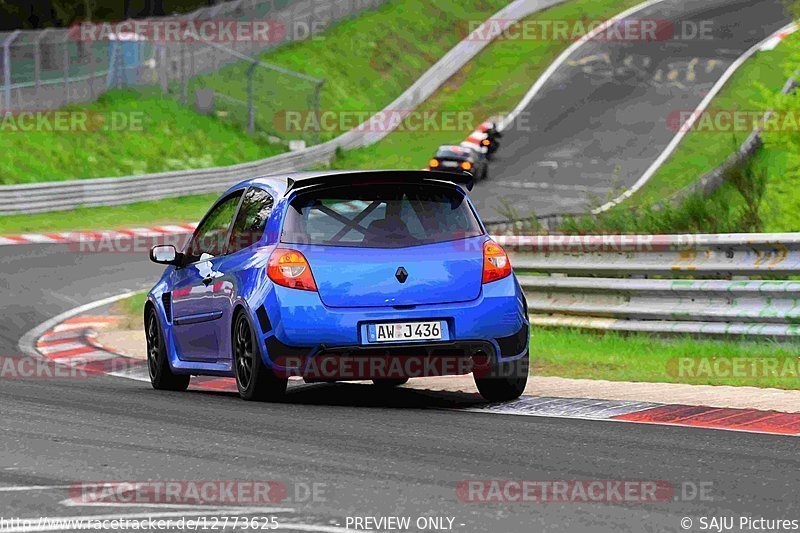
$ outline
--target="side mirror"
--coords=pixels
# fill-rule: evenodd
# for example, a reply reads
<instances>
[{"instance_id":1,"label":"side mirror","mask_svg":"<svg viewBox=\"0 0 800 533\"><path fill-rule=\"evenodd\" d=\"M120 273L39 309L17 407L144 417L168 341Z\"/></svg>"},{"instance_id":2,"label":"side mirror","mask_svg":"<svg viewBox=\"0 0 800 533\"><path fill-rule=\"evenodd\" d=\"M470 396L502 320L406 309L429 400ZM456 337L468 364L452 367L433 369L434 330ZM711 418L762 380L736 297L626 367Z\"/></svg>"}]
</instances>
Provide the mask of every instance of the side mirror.
<instances>
[{"instance_id":1,"label":"side mirror","mask_svg":"<svg viewBox=\"0 0 800 533\"><path fill-rule=\"evenodd\" d=\"M182 260L182 256L173 245L156 245L151 248L150 253L150 260L155 263L178 266Z\"/></svg>"}]
</instances>

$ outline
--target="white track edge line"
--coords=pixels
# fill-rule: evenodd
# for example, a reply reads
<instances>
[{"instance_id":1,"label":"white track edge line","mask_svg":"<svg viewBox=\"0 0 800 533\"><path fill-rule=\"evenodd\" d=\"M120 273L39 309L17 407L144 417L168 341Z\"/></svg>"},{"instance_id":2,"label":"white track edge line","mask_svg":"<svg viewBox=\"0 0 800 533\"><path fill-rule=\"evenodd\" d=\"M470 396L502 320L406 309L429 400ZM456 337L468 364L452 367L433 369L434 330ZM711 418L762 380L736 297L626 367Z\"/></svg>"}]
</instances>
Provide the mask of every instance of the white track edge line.
<instances>
[{"instance_id":1,"label":"white track edge line","mask_svg":"<svg viewBox=\"0 0 800 533\"><path fill-rule=\"evenodd\" d=\"M573 43L558 56L539 77L531 88L516 107L509 114L504 117L502 121L498 126L498 130L504 130L530 103L557 69L561 67L574 52L584 44L621 19L666 0L647 0L620 13L609 19Z\"/></svg>"},{"instance_id":2,"label":"white track edge line","mask_svg":"<svg viewBox=\"0 0 800 533\"><path fill-rule=\"evenodd\" d=\"M672 154L685 136L689 132L699 116L708 106L738 69L749 59L758 52L764 44L775 37L796 27L796 23L792 22L778 30L746 51L731 64L684 123L665 149L636 182L622 194L591 212L593 214L598 214L606 211L629 198L649 181Z\"/></svg>"},{"instance_id":3,"label":"white track edge line","mask_svg":"<svg viewBox=\"0 0 800 533\"><path fill-rule=\"evenodd\" d=\"M85 304L66 311L40 324L23 335L18 342L18 348L26 356L39 358L41 355L36 348L36 343L39 338L52 328L64 321L75 316L90 310L110 304L131 296L142 291L136 291L130 290L122 293Z\"/></svg>"}]
</instances>

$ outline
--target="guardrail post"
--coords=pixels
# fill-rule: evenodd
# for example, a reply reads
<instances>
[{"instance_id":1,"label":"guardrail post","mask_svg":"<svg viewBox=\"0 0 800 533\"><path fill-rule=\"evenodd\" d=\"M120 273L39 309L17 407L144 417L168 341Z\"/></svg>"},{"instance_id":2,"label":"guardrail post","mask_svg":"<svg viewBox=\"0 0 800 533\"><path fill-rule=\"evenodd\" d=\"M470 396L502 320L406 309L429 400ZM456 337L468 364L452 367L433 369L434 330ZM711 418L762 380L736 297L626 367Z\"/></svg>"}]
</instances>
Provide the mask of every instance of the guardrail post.
<instances>
[{"instance_id":1,"label":"guardrail post","mask_svg":"<svg viewBox=\"0 0 800 533\"><path fill-rule=\"evenodd\" d=\"M255 70L258 65L258 62L253 62L247 70L247 89L248 99L247 103L248 111L248 132L253 133L255 129L254 104L253 99L253 79Z\"/></svg>"},{"instance_id":2,"label":"guardrail post","mask_svg":"<svg viewBox=\"0 0 800 533\"><path fill-rule=\"evenodd\" d=\"M95 97L94 91L95 69L95 52L94 48L95 42L92 41L88 43L90 72L89 82L88 86L90 98L92 101Z\"/></svg>"},{"instance_id":3,"label":"guardrail post","mask_svg":"<svg viewBox=\"0 0 800 533\"><path fill-rule=\"evenodd\" d=\"M169 68L167 56L167 44L164 43L156 47L157 53L153 55L158 58L158 69L161 87L163 94L168 94L169 90L168 78L169 74Z\"/></svg>"},{"instance_id":4,"label":"guardrail post","mask_svg":"<svg viewBox=\"0 0 800 533\"><path fill-rule=\"evenodd\" d=\"M35 73L34 71L36 92L37 100L40 94L41 84L41 41L52 28L44 28L37 37L34 42L34 65Z\"/></svg>"},{"instance_id":5,"label":"guardrail post","mask_svg":"<svg viewBox=\"0 0 800 533\"><path fill-rule=\"evenodd\" d=\"M14 39L20 34L20 30L16 30L7 37L3 43L3 65L4 87L4 105L5 109L11 109L11 83L10 46Z\"/></svg>"},{"instance_id":6,"label":"guardrail post","mask_svg":"<svg viewBox=\"0 0 800 533\"><path fill-rule=\"evenodd\" d=\"M186 43L182 40L180 44L181 54L181 66L182 100L184 105L188 105L188 80L186 54Z\"/></svg>"},{"instance_id":7,"label":"guardrail post","mask_svg":"<svg viewBox=\"0 0 800 533\"><path fill-rule=\"evenodd\" d=\"M70 99L69 98L69 46L67 41L68 39L68 33L67 33L63 42L62 43L64 54L64 87L65 103L69 103Z\"/></svg>"},{"instance_id":8,"label":"guardrail post","mask_svg":"<svg viewBox=\"0 0 800 533\"><path fill-rule=\"evenodd\" d=\"M316 129L315 136L315 143L320 145L321 141L320 109L321 91L323 86L325 82L324 78L315 86L313 98L313 102L312 106L315 117L315 125Z\"/></svg>"}]
</instances>

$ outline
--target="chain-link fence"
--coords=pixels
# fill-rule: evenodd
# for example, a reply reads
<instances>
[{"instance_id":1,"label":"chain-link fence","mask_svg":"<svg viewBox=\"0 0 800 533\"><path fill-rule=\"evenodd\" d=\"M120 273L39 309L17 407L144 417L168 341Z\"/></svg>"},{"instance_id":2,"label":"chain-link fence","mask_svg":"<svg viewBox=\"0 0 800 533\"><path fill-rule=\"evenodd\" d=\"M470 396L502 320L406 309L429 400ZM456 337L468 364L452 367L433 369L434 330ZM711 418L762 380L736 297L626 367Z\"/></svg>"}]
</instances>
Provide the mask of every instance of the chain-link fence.
<instances>
[{"instance_id":1,"label":"chain-link fence","mask_svg":"<svg viewBox=\"0 0 800 533\"><path fill-rule=\"evenodd\" d=\"M56 109L72 103L92 101L108 90L123 86L154 85L189 105L195 105L250 129L273 133L274 113L280 109L317 111L322 80L257 61L252 56L285 43L310 38L334 22L380 6L388 0L235 0L200 9L184 16L129 21L112 25L113 31L87 37L81 27L0 33L0 110L33 110ZM217 21L216 30L224 31L227 24L232 38L186 39L186 28L196 28L206 21ZM237 25L260 23L266 30L260 38L237 38ZM147 33L173 22L180 32L155 38L136 29L145 27ZM134 28L130 31L118 31L120 27ZM312 132L308 141L318 140Z\"/></svg>"},{"instance_id":2,"label":"chain-link fence","mask_svg":"<svg viewBox=\"0 0 800 533\"><path fill-rule=\"evenodd\" d=\"M318 117L320 96L324 80L315 78L257 60L217 44L211 44L219 63L229 63L210 73L202 73L173 84L168 88L168 92L179 97L186 103L192 98L198 111L215 115L222 120L246 127L251 132L264 132L287 141L279 122L279 115L288 109L306 111ZM294 134L292 139L316 143L320 142L320 133L312 129L305 135Z\"/></svg>"}]
</instances>

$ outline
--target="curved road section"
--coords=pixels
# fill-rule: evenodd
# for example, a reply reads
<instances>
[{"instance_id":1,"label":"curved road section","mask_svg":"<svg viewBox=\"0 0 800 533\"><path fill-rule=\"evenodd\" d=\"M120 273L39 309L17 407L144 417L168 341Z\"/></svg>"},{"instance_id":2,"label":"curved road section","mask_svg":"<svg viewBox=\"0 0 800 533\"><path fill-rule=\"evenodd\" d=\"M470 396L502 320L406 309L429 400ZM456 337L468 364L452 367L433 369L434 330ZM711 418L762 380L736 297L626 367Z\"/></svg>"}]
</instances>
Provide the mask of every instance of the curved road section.
<instances>
[{"instance_id":1,"label":"curved road section","mask_svg":"<svg viewBox=\"0 0 800 533\"><path fill-rule=\"evenodd\" d=\"M507 126L500 150L490 169L490 180L477 186L472 195L484 218L489 221L503 220L511 214L518 218L559 213L581 213L618 195L621 190L634 184L666 148L677 131L669 122L680 111L694 110L735 59L790 21L781 0L663 0L631 14L623 24L635 26L640 34L653 23L655 39L638 38L633 30L628 38L592 38L575 49L552 74L517 118Z\"/></svg>"},{"instance_id":2,"label":"curved road section","mask_svg":"<svg viewBox=\"0 0 800 533\"><path fill-rule=\"evenodd\" d=\"M3 518L74 517L159 518L241 516L275 516L283 531L345 533L350 518L378 517L440 518L450 529L385 529L380 531L526 532L552 529L571 532L640 531L680 531L685 518L744 516L775 519L798 516L797 492L797 438L697 429L463 412L486 405L470 394L432 393L404 388L385 391L361 384L299 385L282 404L256 404L239 401L235 394L208 392L167 393L154 391L145 383L100 375L87 378L43 375L33 378L0 377L0 506ZM145 252L93 253L71 244L7 246L0 253L3 274L0 286L0 356L19 361L18 339L58 313L120 292L153 284L161 268L148 262ZM278 502L264 502L249 496L210 507L195 505L182 490L177 501L147 491L138 499L109 487L113 483L178 481L183 489L226 481L273 482L286 489ZM561 497L549 492L538 502L539 488L523 499L516 483L559 483ZM7 527L12 532L67 531L45 525ZM587 491L602 488L595 501Z\"/></svg>"}]
</instances>

